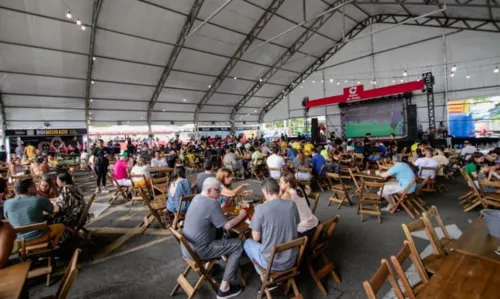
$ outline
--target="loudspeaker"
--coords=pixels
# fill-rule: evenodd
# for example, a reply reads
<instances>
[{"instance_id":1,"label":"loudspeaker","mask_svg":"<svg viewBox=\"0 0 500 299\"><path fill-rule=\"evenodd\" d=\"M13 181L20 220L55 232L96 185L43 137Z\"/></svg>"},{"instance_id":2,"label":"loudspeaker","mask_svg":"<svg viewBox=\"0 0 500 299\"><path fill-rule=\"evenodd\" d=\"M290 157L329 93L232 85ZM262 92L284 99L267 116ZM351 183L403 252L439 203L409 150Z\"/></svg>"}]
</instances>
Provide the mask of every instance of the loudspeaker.
<instances>
[{"instance_id":1,"label":"loudspeaker","mask_svg":"<svg viewBox=\"0 0 500 299\"><path fill-rule=\"evenodd\" d=\"M409 140L416 140L418 135L417 116L417 108L415 104L411 105L407 105L407 126L408 130L407 132L407 136Z\"/></svg>"},{"instance_id":2,"label":"loudspeaker","mask_svg":"<svg viewBox=\"0 0 500 299\"><path fill-rule=\"evenodd\" d=\"M311 121L311 139L313 143L319 141L319 132L318 119L316 118L312 118Z\"/></svg>"}]
</instances>

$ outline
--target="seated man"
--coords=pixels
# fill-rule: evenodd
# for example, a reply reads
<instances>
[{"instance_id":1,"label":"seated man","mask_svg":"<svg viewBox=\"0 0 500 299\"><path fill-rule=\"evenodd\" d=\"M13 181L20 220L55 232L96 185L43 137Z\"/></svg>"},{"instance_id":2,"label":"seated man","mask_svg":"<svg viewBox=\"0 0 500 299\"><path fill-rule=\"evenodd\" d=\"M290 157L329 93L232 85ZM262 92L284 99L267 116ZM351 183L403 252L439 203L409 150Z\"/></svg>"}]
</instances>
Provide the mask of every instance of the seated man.
<instances>
[{"instance_id":1,"label":"seated man","mask_svg":"<svg viewBox=\"0 0 500 299\"><path fill-rule=\"evenodd\" d=\"M212 171L212 164L210 160L206 160L204 163L204 172L200 172L197 176L197 183L196 181L197 191L199 192L202 190L203 184L206 179L210 177L215 177L215 175Z\"/></svg>"},{"instance_id":2,"label":"seated man","mask_svg":"<svg viewBox=\"0 0 500 299\"><path fill-rule=\"evenodd\" d=\"M242 206L239 215L228 221L224 215L218 202L221 188L220 183L214 178L210 177L205 179L202 188L202 192L194 198L188 209L184 223L183 234L196 254L203 260L207 260L220 257L224 255L228 257L221 285L216 298L230 298L238 295L242 290L241 286L230 286L230 282L238 278L238 271L239 259L242 253L242 240L235 238L230 239L224 238L216 241L216 229L223 229L229 230L243 220L247 215L248 205ZM184 256L189 257L189 252L181 245L181 249Z\"/></svg>"},{"instance_id":3,"label":"seated man","mask_svg":"<svg viewBox=\"0 0 500 299\"><path fill-rule=\"evenodd\" d=\"M250 226L252 230L252 238L245 241L244 248L245 252L251 261L255 261L262 267L267 268L271 253L272 248L280 244L292 241L297 238L297 226L300 222L300 216L295 202L291 200L285 200L280 198L280 186L273 178L266 178L262 184L262 192L266 200L266 204L257 205ZM295 249L285 251L276 256L272 265L272 270L281 271L286 270L294 266L296 260L297 250ZM257 273L261 274L256 265Z\"/></svg>"},{"instance_id":4,"label":"seated man","mask_svg":"<svg viewBox=\"0 0 500 299\"><path fill-rule=\"evenodd\" d=\"M266 162L269 169L270 168L275 168L280 169L280 171L274 170L270 171L270 176L274 179L279 179L281 175L281 171L286 164L286 163L283 157L278 154L279 152L279 148L277 147L273 147L272 152L272 154L268 157Z\"/></svg>"},{"instance_id":5,"label":"seated man","mask_svg":"<svg viewBox=\"0 0 500 299\"><path fill-rule=\"evenodd\" d=\"M443 152L443 148L442 147L436 149L436 155L432 158L437 161L439 166L443 166L445 167L441 167L439 170L438 176L443 176L445 172L444 171L445 169L449 164L450 163L448 159L444 154Z\"/></svg>"},{"instance_id":6,"label":"seated man","mask_svg":"<svg viewBox=\"0 0 500 299\"><path fill-rule=\"evenodd\" d=\"M402 161L402 154L393 155L393 161L395 164L386 172L381 173L380 176L386 179L391 176L395 177L397 181L391 181L387 182L384 186L382 195L388 203L387 207L380 209L383 211L389 211L393 208L396 203L392 196L396 194L401 193L407 188L410 183L415 177L414 173L410 166L406 163ZM409 194L414 193L417 185L415 182L409 190Z\"/></svg>"},{"instance_id":7,"label":"seated man","mask_svg":"<svg viewBox=\"0 0 500 299\"><path fill-rule=\"evenodd\" d=\"M223 160L223 164L226 165L226 163L232 165L232 167L226 167L231 169L234 173L240 172L241 177L242 176L243 178L245 174L245 170L243 166L241 161L237 157L233 148L230 148L225 155Z\"/></svg>"},{"instance_id":8,"label":"seated man","mask_svg":"<svg viewBox=\"0 0 500 299\"><path fill-rule=\"evenodd\" d=\"M49 199L35 196L36 189L31 179L22 179L15 182L15 189L16 197L8 200L4 204L4 216L14 228L24 226L45 222L43 212L51 214L54 210L54 206ZM17 239L19 240L24 238L27 246L40 243L47 241L47 238L52 239L52 246L56 247L65 228L64 224L54 224L49 226L50 231L50 235L46 236L44 231L30 231L18 234Z\"/></svg>"},{"instance_id":9,"label":"seated man","mask_svg":"<svg viewBox=\"0 0 500 299\"><path fill-rule=\"evenodd\" d=\"M151 167L167 167L167 164L166 159L161 157L161 152L159 151L155 151L155 157L151 159Z\"/></svg>"},{"instance_id":10,"label":"seated man","mask_svg":"<svg viewBox=\"0 0 500 299\"><path fill-rule=\"evenodd\" d=\"M325 176L327 171L327 167L326 166L327 162L323 156L319 154L316 148L313 148L312 151L312 160L311 160L313 171L316 175ZM331 162L331 164L330 164L333 168L333 172L338 174L340 171L340 166L339 164L335 162ZM322 168L323 166L323 170L321 170Z\"/></svg>"},{"instance_id":11,"label":"seated man","mask_svg":"<svg viewBox=\"0 0 500 299\"><path fill-rule=\"evenodd\" d=\"M128 177L128 171L127 173L128 166L128 162L129 158L127 152L122 152L120 155L120 159L115 163L113 175L114 179L119 186L129 187L133 185L131 181Z\"/></svg>"},{"instance_id":12,"label":"seated man","mask_svg":"<svg viewBox=\"0 0 500 299\"><path fill-rule=\"evenodd\" d=\"M426 148L424 151L425 156L421 158L418 158L413 164L419 168L419 174L421 178L426 178L430 177L431 179L435 179L436 174L437 173L431 170L421 170L421 168L426 167L438 168L439 167L439 163L437 160L433 159L433 150L430 148Z\"/></svg>"}]
</instances>

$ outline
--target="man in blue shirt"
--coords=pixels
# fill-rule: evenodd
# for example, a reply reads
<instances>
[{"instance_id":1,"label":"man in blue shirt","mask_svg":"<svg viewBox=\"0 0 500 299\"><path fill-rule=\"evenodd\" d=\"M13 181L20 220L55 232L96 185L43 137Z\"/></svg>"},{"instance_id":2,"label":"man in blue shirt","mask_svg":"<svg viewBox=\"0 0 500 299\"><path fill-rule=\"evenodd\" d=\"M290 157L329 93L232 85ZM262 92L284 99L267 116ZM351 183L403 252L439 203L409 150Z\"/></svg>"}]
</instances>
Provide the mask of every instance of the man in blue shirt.
<instances>
[{"instance_id":1,"label":"man in blue shirt","mask_svg":"<svg viewBox=\"0 0 500 299\"><path fill-rule=\"evenodd\" d=\"M317 149L313 147L312 152L312 165L314 173L315 173L322 176L326 175L326 165L325 167L326 162L324 157L318 153Z\"/></svg>"},{"instance_id":2,"label":"man in blue shirt","mask_svg":"<svg viewBox=\"0 0 500 299\"><path fill-rule=\"evenodd\" d=\"M395 164L386 172L380 174L380 176L386 179L391 176L395 177L397 181L391 181L387 182L384 186L382 195L388 203L388 206L380 210L389 211L396 205L396 201L394 200L393 195L404 192L405 189L413 182L413 183L408 192L408 194L414 193L417 185L413 180L415 179L415 175L413 171L408 164L402 161L402 155L398 154L393 156L393 160Z\"/></svg>"},{"instance_id":3,"label":"man in blue shirt","mask_svg":"<svg viewBox=\"0 0 500 299\"><path fill-rule=\"evenodd\" d=\"M287 157L289 161L293 161L295 158L297 154L296 150L291 147L291 145L288 145L287 150Z\"/></svg>"}]
</instances>

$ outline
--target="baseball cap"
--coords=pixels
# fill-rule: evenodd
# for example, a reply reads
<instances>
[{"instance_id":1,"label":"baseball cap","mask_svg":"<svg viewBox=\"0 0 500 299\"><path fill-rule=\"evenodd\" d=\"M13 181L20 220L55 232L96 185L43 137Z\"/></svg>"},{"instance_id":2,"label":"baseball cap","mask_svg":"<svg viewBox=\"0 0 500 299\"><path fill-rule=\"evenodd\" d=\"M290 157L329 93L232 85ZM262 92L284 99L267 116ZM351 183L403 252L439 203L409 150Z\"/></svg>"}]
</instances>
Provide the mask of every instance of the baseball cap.
<instances>
[{"instance_id":1,"label":"baseball cap","mask_svg":"<svg viewBox=\"0 0 500 299\"><path fill-rule=\"evenodd\" d=\"M128 152L127 151L123 151L122 154L121 152L119 156L122 157L128 157Z\"/></svg>"}]
</instances>

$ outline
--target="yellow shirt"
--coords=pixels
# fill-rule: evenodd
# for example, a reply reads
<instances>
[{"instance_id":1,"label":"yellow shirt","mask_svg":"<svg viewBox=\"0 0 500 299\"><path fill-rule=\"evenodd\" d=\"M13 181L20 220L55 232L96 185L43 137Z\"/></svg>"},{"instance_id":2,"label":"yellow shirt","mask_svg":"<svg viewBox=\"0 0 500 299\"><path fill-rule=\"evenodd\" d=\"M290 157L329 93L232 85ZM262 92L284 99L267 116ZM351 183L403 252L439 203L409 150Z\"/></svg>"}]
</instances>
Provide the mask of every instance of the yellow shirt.
<instances>
[{"instance_id":1,"label":"yellow shirt","mask_svg":"<svg viewBox=\"0 0 500 299\"><path fill-rule=\"evenodd\" d=\"M292 143L292 147L296 150L298 151L302 150L302 145L300 144L301 143L296 141Z\"/></svg>"},{"instance_id":2,"label":"yellow shirt","mask_svg":"<svg viewBox=\"0 0 500 299\"><path fill-rule=\"evenodd\" d=\"M314 145L310 143L306 143L304 146L304 153L306 156L310 156L312 155L312 151L314 147Z\"/></svg>"},{"instance_id":3,"label":"yellow shirt","mask_svg":"<svg viewBox=\"0 0 500 299\"><path fill-rule=\"evenodd\" d=\"M281 141L280 146L282 150L286 149L287 145L287 142L285 141Z\"/></svg>"},{"instance_id":4,"label":"yellow shirt","mask_svg":"<svg viewBox=\"0 0 500 299\"><path fill-rule=\"evenodd\" d=\"M30 145L25 148L26 152L27 155L30 160L34 159L36 152L36 148L34 146Z\"/></svg>"},{"instance_id":5,"label":"yellow shirt","mask_svg":"<svg viewBox=\"0 0 500 299\"><path fill-rule=\"evenodd\" d=\"M416 151L418 147L418 143L414 143L411 147L410 150L411 148L411 152L412 154L416 153Z\"/></svg>"},{"instance_id":6,"label":"yellow shirt","mask_svg":"<svg viewBox=\"0 0 500 299\"><path fill-rule=\"evenodd\" d=\"M58 163L58 161L56 157L52 158L54 159L50 159L49 157L48 162L54 165L57 165Z\"/></svg>"}]
</instances>

